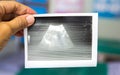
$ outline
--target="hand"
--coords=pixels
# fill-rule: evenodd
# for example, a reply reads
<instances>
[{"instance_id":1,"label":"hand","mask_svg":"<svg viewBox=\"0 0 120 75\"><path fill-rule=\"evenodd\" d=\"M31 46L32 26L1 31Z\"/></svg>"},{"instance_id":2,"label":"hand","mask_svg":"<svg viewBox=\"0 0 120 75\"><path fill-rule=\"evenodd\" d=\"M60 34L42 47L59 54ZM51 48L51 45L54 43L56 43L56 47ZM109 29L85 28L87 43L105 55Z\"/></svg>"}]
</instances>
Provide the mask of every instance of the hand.
<instances>
[{"instance_id":1,"label":"hand","mask_svg":"<svg viewBox=\"0 0 120 75\"><path fill-rule=\"evenodd\" d=\"M5 46L9 39L10 39L11 35L15 35L14 34L18 36L24 35L23 34L22 29L24 29L24 28L29 26L33 24L34 22L34 17L31 15L29 14L35 14L35 11L30 8L15 1L0 1L0 50L2 50L4 46Z\"/></svg>"}]
</instances>

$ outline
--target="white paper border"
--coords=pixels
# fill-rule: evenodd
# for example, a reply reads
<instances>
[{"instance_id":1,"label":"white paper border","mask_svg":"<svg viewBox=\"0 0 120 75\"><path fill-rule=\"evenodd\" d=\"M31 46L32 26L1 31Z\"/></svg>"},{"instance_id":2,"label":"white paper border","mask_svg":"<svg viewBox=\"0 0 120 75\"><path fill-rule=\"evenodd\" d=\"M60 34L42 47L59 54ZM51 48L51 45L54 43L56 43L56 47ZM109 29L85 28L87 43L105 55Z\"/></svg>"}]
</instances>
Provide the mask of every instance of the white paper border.
<instances>
[{"instance_id":1,"label":"white paper border","mask_svg":"<svg viewBox=\"0 0 120 75\"><path fill-rule=\"evenodd\" d=\"M38 17L45 17L52 16L50 17L59 16L92 16L92 56L91 60L60 60L46 61L32 61L28 60L28 48L27 41L28 43L27 34L27 28L25 29L24 30L25 46L25 68L53 68L68 67L93 67L94 65L94 68L97 64L97 46L98 42L97 44L98 38L98 13L69 13L61 14L57 14L53 13L55 14L38 14L33 16Z\"/></svg>"}]
</instances>

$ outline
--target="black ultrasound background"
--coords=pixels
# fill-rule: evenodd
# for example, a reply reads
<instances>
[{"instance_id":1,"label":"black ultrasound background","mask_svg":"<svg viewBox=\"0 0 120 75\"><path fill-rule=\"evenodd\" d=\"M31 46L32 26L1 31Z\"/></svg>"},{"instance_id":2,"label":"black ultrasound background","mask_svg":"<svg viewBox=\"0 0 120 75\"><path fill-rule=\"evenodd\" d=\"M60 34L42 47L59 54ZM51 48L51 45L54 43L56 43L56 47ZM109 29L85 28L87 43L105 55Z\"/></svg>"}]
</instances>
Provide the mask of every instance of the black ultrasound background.
<instances>
[{"instance_id":1,"label":"black ultrasound background","mask_svg":"<svg viewBox=\"0 0 120 75\"><path fill-rule=\"evenodd\" d=\"M77 44L82 43L87 45L91 45L92 39L92 16L69 16L65 17L61 16L58 17L56 16L52 17L35 17L35 21L36 20L33 26L29 27L28 30L29 33L28 34L32 32L35 32L40 31L37 35L43 36L39 39L35 39L35 38L36 34L32 34L35 35L35 36L30 38L33 39L29 41L33 42L29 44L34 45L35 45L41 41L42 39L42 38L47 30L50 24L53 25L59 25L63 24L63 25L69 36L74 44Z\"/></svg>"}]
</instances>

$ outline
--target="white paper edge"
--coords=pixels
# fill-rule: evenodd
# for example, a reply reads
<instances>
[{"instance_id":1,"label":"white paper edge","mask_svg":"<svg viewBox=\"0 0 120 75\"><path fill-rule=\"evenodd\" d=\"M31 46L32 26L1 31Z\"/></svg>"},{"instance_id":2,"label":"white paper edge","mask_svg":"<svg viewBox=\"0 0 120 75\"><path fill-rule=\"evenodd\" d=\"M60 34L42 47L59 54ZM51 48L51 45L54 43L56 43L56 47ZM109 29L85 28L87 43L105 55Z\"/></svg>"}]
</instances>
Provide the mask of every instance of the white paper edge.
<instances>
[{"instance_id":1,"label":"white paper edge","mask_svg":"<svg viewBox=\"0 0 120 75\"><path fill-rule=\"evenodd\" d=\"M36 17L41 17L56 16L92 16L92 59L90 60L61 60L57 61L59 60L47 61L32 61L28 60L28 52L27 50L28 48L27 41L28 43L27 38L27 28L25 29L24 30L25 46L25 68L58 68L62 67L60 68L65 67L95 67L97 64L97 48L98 42L97 44L98 38L98 13L67 13L65 14L43 14L33 15Z\"/></svg>"}]
</instances>

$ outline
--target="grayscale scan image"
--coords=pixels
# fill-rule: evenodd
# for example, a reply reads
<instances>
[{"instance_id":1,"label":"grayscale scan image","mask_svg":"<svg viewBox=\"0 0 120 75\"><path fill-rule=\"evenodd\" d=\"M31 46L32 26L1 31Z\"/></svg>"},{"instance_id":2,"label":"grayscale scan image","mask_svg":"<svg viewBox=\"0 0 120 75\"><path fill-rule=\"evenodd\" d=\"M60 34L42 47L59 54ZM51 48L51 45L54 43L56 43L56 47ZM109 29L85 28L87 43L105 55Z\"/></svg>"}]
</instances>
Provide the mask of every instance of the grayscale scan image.
<instances>
[{"instance_id":1,"label":"grayscale scan image","mask_svg":"<svg viewBox=\"0 0 120 75\"><path fill-rule=\"evenodd\" d=\"M92 16L49 16L45 17L35 17L36 21L35 21L34 25L28 28L28 60L36 61L49 60L91 60L92 56Z\"/></svg>"}]
</instances>

